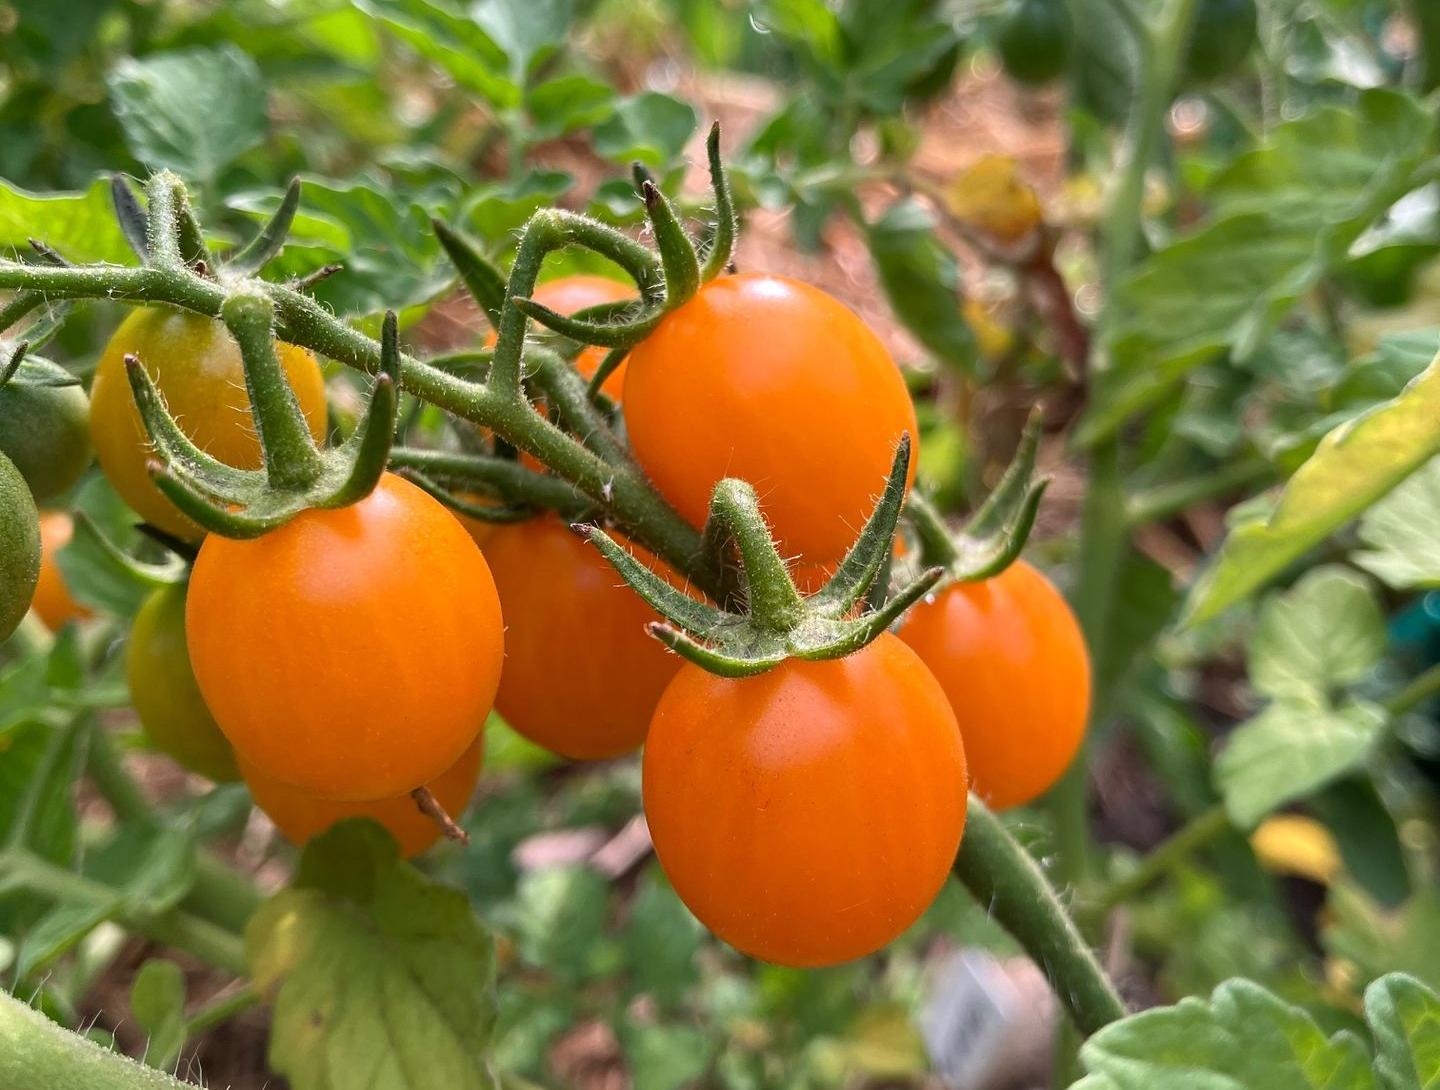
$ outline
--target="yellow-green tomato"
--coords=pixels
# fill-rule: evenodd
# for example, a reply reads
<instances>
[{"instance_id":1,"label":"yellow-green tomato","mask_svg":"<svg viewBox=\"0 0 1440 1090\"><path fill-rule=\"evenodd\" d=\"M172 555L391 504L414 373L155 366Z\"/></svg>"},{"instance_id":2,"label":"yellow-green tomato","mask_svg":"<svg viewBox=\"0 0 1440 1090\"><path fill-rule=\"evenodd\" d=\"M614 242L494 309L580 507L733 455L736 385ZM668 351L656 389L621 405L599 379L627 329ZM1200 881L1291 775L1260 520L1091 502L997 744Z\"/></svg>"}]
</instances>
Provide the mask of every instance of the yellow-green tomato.
<instances>
[{"instance_id":1,"label":"yellow-green tomato","mask_svg":"<svg viewBox=\"0 0 1440 1090\"><path fill-rule=\"evenodd\" d=\"M0 453L0 641L9 636L29 609L39 573L41 552L40 530L36 506L21 474L8 457Z\"/></svg>"},{"instance_id":2,"label":"yellow-green tomato","mask_svg":"<svg viewBox=\"0 0 1440 1090\"><path fill-rule=\"evenodd\" d=\"M176 508L157 488L146 469L153 450L133 399L123 359L134 354L159 389L172 416L196 445L222 462L241 468L259 468L263 455L252 416L240 349L223 322L161 306L135 309L116 330L99 361L91 393L90 426L93 443L101 467L120 496L148 522L184 540L197 541L204 532ZM313 354L302 348L277 341L277 355L314 438L323 437L327 413L323 374Z\"/></svg>"},{"instance_id":3,"label":"yellow-green tomato","mask_svg":"<svg viewBox=\"0 0 1440 1090\"><path fill-rule=\"evenodd\" d=\"M215 723L197 685L188 654L185 630L185 584L162 587L149 597L136 615L126 653L126 671L133 705L152 744L186 768L221 783L240 779L233 749Z\"/></svg>"}]
</instances>

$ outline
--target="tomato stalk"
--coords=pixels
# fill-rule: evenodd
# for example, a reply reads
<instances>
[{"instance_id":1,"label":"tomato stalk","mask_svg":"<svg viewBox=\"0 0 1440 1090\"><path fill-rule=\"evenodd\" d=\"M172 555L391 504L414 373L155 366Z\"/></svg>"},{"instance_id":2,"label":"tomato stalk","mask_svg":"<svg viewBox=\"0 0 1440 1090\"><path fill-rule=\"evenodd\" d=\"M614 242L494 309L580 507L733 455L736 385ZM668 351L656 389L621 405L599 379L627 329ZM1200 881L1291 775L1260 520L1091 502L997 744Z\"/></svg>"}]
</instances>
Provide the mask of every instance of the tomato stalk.
<instances>
[{"instance_id":1,"label":"tomato stalk","mask_svg":"<svg viewBox=\"0 0 1440 1090\"><path fill-rule=\"evenodd\" d=\"M720 608L693 599L647 568L597 526L577 527L608 559L627 583L670 623L651 624L650 633L685 658L722 677L744 677L762 673L791 658L822 660L847 656L872 642L942 577L943 570L935 567L920 574L873 611L856 616L852 612L878 577L893 549L893 536L904 500L911 444L907 435L899 443L884 492L862 531L831 578L814 595L802 597L778 551L752 485L737 479L722 480L715 489L705 533L705 547L713 565L727 567L733 550L739 561L744 603Z\"/></svg>"},{"instance_id":2,"label":"tomato stalk","mask_svg":"<svg viewBox=\"0 0 1440 1090\"><path fill-rule=\"evenodd\" d=\"M1036 863L1005 829L1003 823L974 793L969 798L966 827L954 870L974 896L1022 945L1045 974L1076 1028L1086 1036L1126 1015L1124 1004Z\"/></svg>"}]
</instances>

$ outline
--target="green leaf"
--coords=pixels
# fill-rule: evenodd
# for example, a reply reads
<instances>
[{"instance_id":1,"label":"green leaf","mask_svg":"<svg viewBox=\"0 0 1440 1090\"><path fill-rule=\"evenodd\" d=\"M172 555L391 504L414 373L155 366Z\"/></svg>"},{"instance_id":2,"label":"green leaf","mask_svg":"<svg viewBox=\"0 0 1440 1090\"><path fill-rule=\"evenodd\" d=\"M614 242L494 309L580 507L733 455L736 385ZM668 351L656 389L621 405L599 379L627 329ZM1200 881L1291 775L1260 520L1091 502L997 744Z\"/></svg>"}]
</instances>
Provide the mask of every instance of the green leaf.
<instances>
[{"instance_id":1,"label":"green leaf","mask_svg":"<svg viewBox=\"0 0 1440 1090\"><path fill-rule=\"evenodd\" d=\"M1365 1011L1377 1044L1376 1067L1387 1090L1433 1090L1440 1085L1440 995L1412 976L1395 973L1373 983L1365 992Z\"/></svg>"},{"instance_id":2,"label":"green leaf","mask_svg":"<svg viewBox=\"0 0 1440 1090\"><path fill-rule=\"evenodd\" d=\"M649 995L661 1008L678 1006L699 975L695 959L702 936L701 926L665 881L657 866L648 872L630 906L630 917L622 937L635 992Z\"/></svg>"},{"instance_id":3,"label":"green leaf","mask_svg":"<svg viewBox=\"0 0 1440 1090\"><path fill-rule=\"evenodd\" d=\"M968 373L974 373L977 355L974 336L962 313L963 290L956 260L951 252L937 240L937 226L932 214L913 200L901 200L892 205L878 220L867 225L867 241L883 287L896 314L915 337L942 362Z\"/></svg>"},{"instance_id":4,"label":"green leaf","mask_svg":"<svg viewBox=\"0 0 1440 1090\"><path fill-rule=\"evenodd\" d=\"M118 889L122 903L135 911L161 913L177 905L190 891L194 884L196 863L194 838L189 830L167 825L124 825L111 841L86 855L83 869L86 874Z\"/></svg>"},{"instance_id":5,"label":"green leaf","mask_svg":"<svg viewBox=\"0 0 1440 1090\"><path fill-rule=\"evenodd\" d=\"M265 139L268 129L266 88L259 69L252 58L232 45L225 44L212 49L199 48L120 59L107 78L113 109L134 155L153 169L169 168L194 181L211 184L225 167Z\"/></svg>"},{"instance_id":6,"label":"green leaf","mask_svg":"<svg viewBox=\"0 0 1440 1090\"><path fill-rule=\"evenodd\" d=\"M662 170L679 158L697 125L697 116L693 107L684 101L653 91L647 91L619 101L614 116L594 129L593 138L595 150L615 162L626 163L637 160L654 170Z\"/></svg>"},{"instance_id":7,"label":"green leaf","mask_svg":"<svg viewBox=\"0 0 1440 1090\"><path fill-rule=\"evenodd\" d=\"M691 1027L641 1024L628 1018L619 1028L619 1035L628 1063L634 1090L675 1090L692 1085L707 1070L711 1044L701 1032Z\"/></svg>"},{"instance_id":8,"label":"green leaf","mask_svg":"<svg viewBox=\"0 0 1440 1090\"><path fill-rule=\"evenodd\" d=\"M1293 305L1328 270L1342 262L1349 247L1366 227L1414 186L1419 166L1434 152L1436 121L1420 102L1398 92L1375 90L1362 93L1355 108L1328 106L1273 130L1265 145L1242 157L1214 181L1215 214L1205 226L1153 254L1115 291L1113 328L1106 341L1108 365L1097 374L1096 396L1082 426L1079 440L1089 444L1111 435L1127 418L1163 399L1190 370L1227 352L1241 361L1253 354Z\"/></svg>"},{"instance_id":9,"label":"green leaf","mask_svg":"<svg viewBox=\"0 0 1440 1090\"><path fill-rule=\"evenodd\" d=\"M1216 780L1234 824L1246 830L1282 804L1304 796L1345 773L1365 759L1382 736L1388 718L1380 707L1356 701L1339 708L1330 708L1318 700L1302 701L1292 697L1269 704L1261 713L1234 730L1215 765Z\"/></svg>"},{"instance_id":10,"label":"green leaf","mask_svg":"<svg viewBox=\"0 0 1440 1090\"><path fill-rule=\"evenodd\" d=\"M608 884L600 874L586 867L557 867L525 874L518 888L517 905L520 955L529 963L546 968L562 979L576 981L590 975L596 967L594 961L605 927L609 898Z\"/></svg>"},{"instance_id":11,"label":"green leaf","mask_svg":"<svg viewBox=\"0 0 1440 1090\"><path fill-rule=\"evenodd\" d=\"M1249 650L1249 669L1252 685L1267 696L1279 698L1325 694L1335 687L1359 681L1382 659L1386 641L1385 622L1370 584L1363 577L1339 566L1327 566L1310 571L1287 592L1269 597L1261 610Z\"/></svg>"},{"instance_id":12,"label":"green leaf","mask_svg":"<svg viewBox=\"0 0 1440 1090\"><path fill-rule=\"evenodd\" d=\"M419 54L449 74L461 88L479 95L498 108L512 108L520 104L520 86L506 74L511 62L504 49L474 21L456 14L432 0L352 0L357 7L374 17Z\"/></svg>"},{"instance_id":13,"label":"green leaf","mask_svg":"<svg viewBox=\"0 0 1440 1090\"><path fill-rule=\"evenodd\" d=\"M535 139L552 139L579 129L593 127L605 121L613 114L615 95L609 85L580 74L570 74L553 79L539 85L527 92L526 105L533 123Z\"/></svg>"},{"instance_id":14,"label":"green leaf","mask_svg":"<svg viewBox=\"0 0 1440 1090\"><path fill-rule=\"evenodd\" d=\"M148 1038L143 1060L151 1066L163 1070L172 1069L186 1041L184 1009L186 990L183 972L174 962L162 959L149 959L140 967L132 986L130 1002L132 1014Z\"/></svg>"},{"instance_id":15,"label":"green leaf","mask_svg":"<svg viewBox=\"0 0 1440 1090\"><path fill-rule=\"evenodd\" d=\"M1420 886L1406 901L1393 908L1380 905L1363 889L1353 882L1343 881L1332 887L1326 902L1321 940L1327 953L1348 963L1361 985L1398 970L1413 974L1435 987L1440 987L1440 896L1432 886Z\"/></svg>"},{"instance_id":16,"label":"green leaf","mask_svg":"<svg viewBox=\"0 0 1440 1090\"><path fill-rule=\"evenodd\" d=\"M1144 1011L1099 1030L1081 1049L1081 1061L1090 1074L1071 1090L1313 1090L1412 1090L1436 1085L1434 1057L1440 1042L1436 995L1418 982L1397 974L1376 984L1367 995L1366 1009L1380 1052L1374 1062L1359 1038L1345 1031L1327 1037L1308 1012L1288 1004L1253 981L1234 979L1219 985L1207 1000L1188 997L1176 1005ZM1426 1081L1405 1081L1418 1071Z\"/></svg>"},{"instance_id":17,"label":"green leaf","mask_svg":"<svg viewBox=\"0 0 1440 1090\"><path fill-rule=\"evenodd\" d=\"M119 903L117 899L107 902L75 903L61 903L54 906L26 931L16 951L14 969L15 979L23 981L45 968L72 948L113 914Z\"/></svg>"},{"instance_id":18,"label":"green leaf","mask_svg":"<svg viewBox=\"0 0 1440 1090\"><path fill-rule=\"evenodd\" d=\"M183 578L185 566L182 560L166 553L167 561L147 565L129 558L143 548L155 553L159 550L136 529L137 518L102 475L94 475L82 486L74 507L88 518L77 519L71 540L55 556L70 593L83 604L121 618L132 618L146 597L158 586Z\"/></svg>"},{"instance_id":19,"label":"green leaf","mask_svg":"<svg viewBox=\"0 0 1440 1090\"><path fill-rule=\"evenodd\" d=\"M393 840L373 822L351 820L312 840L305 848L294 885L265 902L246 931L247 957L255 987L275 995L269 1061L298 1090L338 1090L358 1085L380 1090L494 1090L498 1085L488 1062L494 1018L493 944L461 892L435 883L401 860Z\"/></svg>"},{"instance_id":20,"label":"green leaf","mask_svg":"<svg viewBox=\"0 0 1440 1090\"><path fill-rule=\"evenodd\" d=\"M469 8L470 17L507 54L511 79L518 85L524 85L532 73L556 53L574 20L574 0L476 0Z\"/></svg>"},{"instance_id":21,"label":"green leaf","mask_svg":"<svg viewBox=\"0 0 1440 1090\"><path fill-rule=\"evenodd\" d=\"M97 180L83 192L36 193L20 188L0 177L0 247L16 250L28 249L28 237L34 236L69 260L79 263L106 262L117 264L135 264L135 257L116 221L109 186L104 180Z\"/></svg>"},{"instance_id":22,"label":"green leaf","mask_svg":"<svg viewBox=\"0 0 1440 1090\"><path fill-rule=\"evenodd\" d=\"M1440 586L1440 458L1435 458L1363 514L1358 527L1358 536L1366 547L1352 555L1354 561L1394 589L1431 588Z\"/></svg>"},{"instance_id":23,"label":"green leaf","mask_svg":"<svg viewBox=\"0 0 1440 1090\"><path fill-rule=\"evenodd\" d=\"M1330 431L1312 456L1292 475L1271 515L1249 512L1231 528L1219 554L1190 591L1183 622L1193 624L1211 618L1254 592L1319 542L1379 500L1440 451L1440 361L1440 356L1397 397Z\"/></svg>"}]
</instances>

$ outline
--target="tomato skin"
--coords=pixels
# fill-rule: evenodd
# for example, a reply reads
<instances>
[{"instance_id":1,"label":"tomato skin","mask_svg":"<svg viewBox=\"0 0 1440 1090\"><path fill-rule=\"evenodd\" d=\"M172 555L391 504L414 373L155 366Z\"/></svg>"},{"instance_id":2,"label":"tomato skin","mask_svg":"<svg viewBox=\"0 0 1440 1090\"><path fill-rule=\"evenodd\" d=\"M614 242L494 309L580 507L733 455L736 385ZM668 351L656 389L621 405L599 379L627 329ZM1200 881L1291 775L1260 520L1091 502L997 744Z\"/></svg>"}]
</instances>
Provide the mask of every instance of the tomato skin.
<instances>
[{"instance_id":1,"label":"tomato skin","mask_svg":"<svg viewBox=\"0 0 1440 1090\"><path fill-rule=\"evenodd\" d=\"M240 468L259 468L262 454L250 408L240 350L221 321L159 306L133 310L115 331L100 359L91 392L90 433L102 468L119 495L146 521L185 541L197 541L204 532L170 503L152 482L145 466L153 451L134 402L123 362L126 354L135 354L159 388L170 411L187 435L202 449L222 461ZM324 436L327 412L323 376L314 355L304 349L277 341L279 358L316 441Z\"/></svg>"},{"instance_id":2,"label":"tomato skin","mask_svg":"<svg viewBox=\"0 0 1440 1090\"><path fill-rule=\"evenodd\" d=\"M663 696L646 740L643 770L644 808L660 862L682 900L718 937L756 958L794 967L820 967L865 956L894 939L923 913L946 881L961 839L967 803L965 759L955 719L937 682L913 652L888 633L844 659L815 662L791 660L753 679L723 679L687 662Z\"/></svg>"},{"instance_id":3,"label":"tomato skin","mask_svg":"<svg viewBox=\"0 0 1440 1090\"><path fill-rule=\"evenodd\" d=\"M62 511L41 511L39 518L41 549L41 560L31 608L52 632L60 630L68 622L86 619L94 615L89 608L79 603L72 597L56 559L56 555L70 540L73 534L73 520L69 513Z\"/></svg>"},{"instance_id":4,"label":"tomato skin","mask_svg":"<svg viewBox=\"0 0 1440 1090\"><path fill-rule=\"evenodd\" d=\"M576 536L553 515L525 522L495 527L484 546L506 619L505 659L495 708L516 731L539 745L572 759L606 759L630 752L642 743L658 700L684 661L646 633L645 625L660 618L634 593L595 548ZM641 550L634 551L653 568L661 563Z\"/></svg>"},{"instance_id":5,"label":"tomato skin","mask_svg":"<svg viewBox=\"0 0 1440 1090\"><path fill-rule=\"evenodd\" d=\"M439 824L421 812L410 794L368 802L339 802L315 798L273 779L240 758L240 770L254 800L287 839L300 847L341 820L360 817L370 818L385 827L396 840L404 857L412 858L428 849L442 836ZM454 819L460 819L478 782L482 762L483 732L448 769L427 784L439 803Z\"/></svg>"},{"instance_id":6,"label":"tomato skin","mask_svg":"<svg viewBox=\"0 0 1440 1090\"><path fill-rule=\"evenodd\" d=\"M202 545L191 576L186 618L188 645L199 688L217 723L240 755L267 775L315 796L340 801L384 799L403 794L443 773L476 737L494 701L503 655L503 624L493 581L480 551L447 509L410 483L386 473L370 497L343 509L307 511L265 536L242 542L210 534Z\"/></svg>"},{"instance_id":7,"label":"tomato skin","mask_svg":"<svg viewBox=\"0 0 1440 1090\"><path fill-rule=\"evenodd\" d=\"M1091 680L1088 652L1079 625L1062 596L1038 570L1019 560L997 576L980 582L954 584L913 608L899 634L934 672L955 710L969 763L973 791L993 807L1001 809L1025 804L1047 791L1063 774L1082 743L1089 712Z\"/></svg>"},{"instance_id":8,"label":"tomato skin","mask_svg":"<svg viewBox=\"0 0 1440 1090\"><path fill-rule=\"evenodd\" d=\"M1003 67L1009 76L1019 82L1031 85L1041 85L1057 78L1065 72L1072 49L1074 32L1070 11L1064 0L1020 0L1009 11L998 29L996 46Z\"/></svg>"},{"instance_id":9,"label":"tomato skin","mask_svg":"<svg viewBox=\"0 0 1440 1090\"><path fill-rule=\"evenodd\" d=\"M744 478L755 486L783 553L801 566L833 565L845 555L883 488L902 432L917 438L916 415L901 374L881 342L852 311L823 291L790 279L757 273L718 277L672 313L630 354L622 410L636 458L662 493L695 526L703 526L714 485L727 476ZM918 455L911 458L911 481Z\"/></svg>"},{"instance_id":10,"label":"tomato skin","mask_svg":"<svg viewBox=\"0 0 1440 1090\"><path fill-rule=\"evenodd\" d=\"M72 486L89 466L92 454L88 425L88 401L81 386L21 386L12 382L0 387L0 452L8 456L24 478L38 504L51 500Z\"/></svg>"},{"instance_id":11,"label":"tomato skin","mask_svg":"<svg viewBox=\"0 0 1440 1090\"><path fill-rule=\"evenodd\" d=\"M32 497L21 474L8 457L0 453L0 642L14 631L30 608L40 570L42 550L39 515Z\"/></svg>"},{"instance_id":12,"label":"tomato skin","mask_svg":"<svg viewBox=\"0 0 1440 1090\"><path fill-rule=\"evenodd\" d=\"M150 741L182 766L217 782L230 782L239 778L233 748L219 729L204 702L190 664L185 631L186 588L182 583L156 589L137 612L126 648L125 667L132 703Z\"/></svg>"},{"instance_id":13,"label":"tomato skin","mask_svg":"<svg viewBox=\"0 0 1440 1090\"><path fill-rule=\"evenodd\" d=\"M578 274L557 278L537 285L531 297L537 302L561 314L569 316L586 309L608 303L635 299L634 287L604 276ZM589 346L582 349L573 362L578 370L587 380L594 375L608 353L607 349L597 346ZM623 361L601 384L601 391L613 401L620 401L624 386L626 365ZM486 337L485 346L493 347L497 339L493 329Z\"/></svg>"}]
</instances>

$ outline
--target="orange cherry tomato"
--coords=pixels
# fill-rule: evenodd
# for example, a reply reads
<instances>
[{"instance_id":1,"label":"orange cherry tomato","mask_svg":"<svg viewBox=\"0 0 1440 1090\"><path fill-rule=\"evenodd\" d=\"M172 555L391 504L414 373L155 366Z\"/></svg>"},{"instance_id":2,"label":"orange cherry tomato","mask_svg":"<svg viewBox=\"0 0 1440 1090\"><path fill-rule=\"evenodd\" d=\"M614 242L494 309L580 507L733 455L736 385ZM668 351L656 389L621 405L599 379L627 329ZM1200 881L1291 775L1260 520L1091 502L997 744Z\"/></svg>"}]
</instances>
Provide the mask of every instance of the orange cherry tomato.
<instances>
[{"instance_id":1,"label":"orange cherry tomato","mask_svg":"<svg viewBox=\"0 0 1440 1090\"><path fill-rule=\"evenodd\" d=\"M222 322L204 316L158 306L136 309L119 325L100 358L91 392L90 415L91 436L101 467L118 493L146 521L186 541L198 540L204 531L185 516L158 490L145 467L153 449L135 405L123 362L126 354L135 354L162 393L170 413L196 445L223 462L241 468L259 468L263 456L250 408L240 349ZM324 437L327 413L323 375L313 354L302 348L277 341L278 356L316 441Z\"/></svg>"},{"instance_id":2,"label":"orange cherry tomato","mask_svg":"<svg viewBox=\"0 0 1440 1090\"><path fill-rule=\"evenodd\" d=\"M1079 625L1062 596L1038 570L1019 560L997 576L980 582L954 584L913 608L899 634L934 672L956 713L970 767L973 790L995 808L1025 804L1047 791L1063 774L1081 745L1089 712L1091 679L1088 653Z\"/></svg>"},{"instance_id":3,"label":"orange cherry tomato","mask_svg":"<svg viewBox=\"0 0 1440 1090\"><path fill-rule=\"evenodd\" d=\"M722 275L662 320L658 328L629 354L623 410L630 440L640 463L662 493L697 527L704 523L714 485L724 477L741 477L755 486L783 553L802 567L834 565L849 548L883 487L902 432L917 438L916 415L902 376L880 340L852 311L823 291L784 277L755 274ZM911 481L918 457L911 457Z\"/></svg>"},{"instance_id":4,"label":"orange cherry tomato","mask_svg":"<svg viewBox=\"0 0 1440 1090\"><path fill-rule=\"evenodd\" d=\"M72 598L56 559L56 555L71 539L73 532L73 520L69 513L61 511L42 511L39 518L41 545L41 563L31 607L44 624L52 631L58 631L68 622L82 620L93 616L93 611Z\"/></svg>"},{"instance_id":5,"label":"orange cherry tomato","mask_svg":"<svg viewBox=\"0 0 1440 1090\"><path fill-rule=\"evenodd\" d=\"M508 724L531 741L573 759L604 759L630 752L641 744L661 694L684 662L647 634L645 625L659 619L593 547L573 534L554 515L494 528L484 546L507 622L504 665L495 706ZM639 558L677 583L680 578L646 552L631 546Z\"/></svg>"},{"instance_id":6,"label":"orange cherry tomato","mask_svg":"<svg viewBox=\"0 0 1440 1090\"><path fill-rule=\"evenodd\" d=\"M532 297L535 301L561 314L570 315L602 304L635 299L634 287L607 277L583 274L562 277L536 285ZM575 367L587 380L594 375L608 353L607 349L597 346L587 346L575 358ZM627 364L623 363L602 382L601 391L614 401L621 400ZM486 336L485 345L492 348L497 336L493 330Z\"/></svg>"},{"instance_id":7,"label":"orange cherry tomato","mask_svg":"<svg viewBox=\"0 0 1440 1090\"><path fill-rule=\"evenodd\" d=\"M289 841L301 846L340 821L360 817L370 818L385 827L398 843L405 858L416 856L431 847L441 836L440 825L421 812L410 794L369 802L338 802L316 798L271 778L241 758L239 767L255 802ZM459 759L427 785L445 811L458 821L477 785L482 761L483 734L476 737Z\"/></svg>"},{"instance_id":8,"label":"orange cherry tomato","mask_svg":"<svg viewBox=\"0 0 1440 1090\"><path fill-rule=\"evenodd\" d=\"M206 705L241 757L270 777L323 799L358 801L391 798L431 781L451 766L478 734L494 700L503 656L503 624L493 581L480 551L447 509L412 484L386 473L369 498L335 510L312 509L256 540L239 541L209 534L200 548L189 586L186 624L191 661Z\"/></svg>"},{"instance_id":9,"label":"orange cherry tomato","mask_svg":"<svg viewBox=\"0 0 1440 1090\"><path fill-rule=\"evenodd\" d=\"M965 758L953 713L935 679L916 655L897 639L888 634L843 660L790 660L756 678L721 679L688 662L665 691L649 731L643 761L643 804L659 860L682 900L717 936L756 958L790 966L815 968L868 955L894 939L924 912L946 880L961 840L967 803Z\"/></svg>"}]
</instances>

